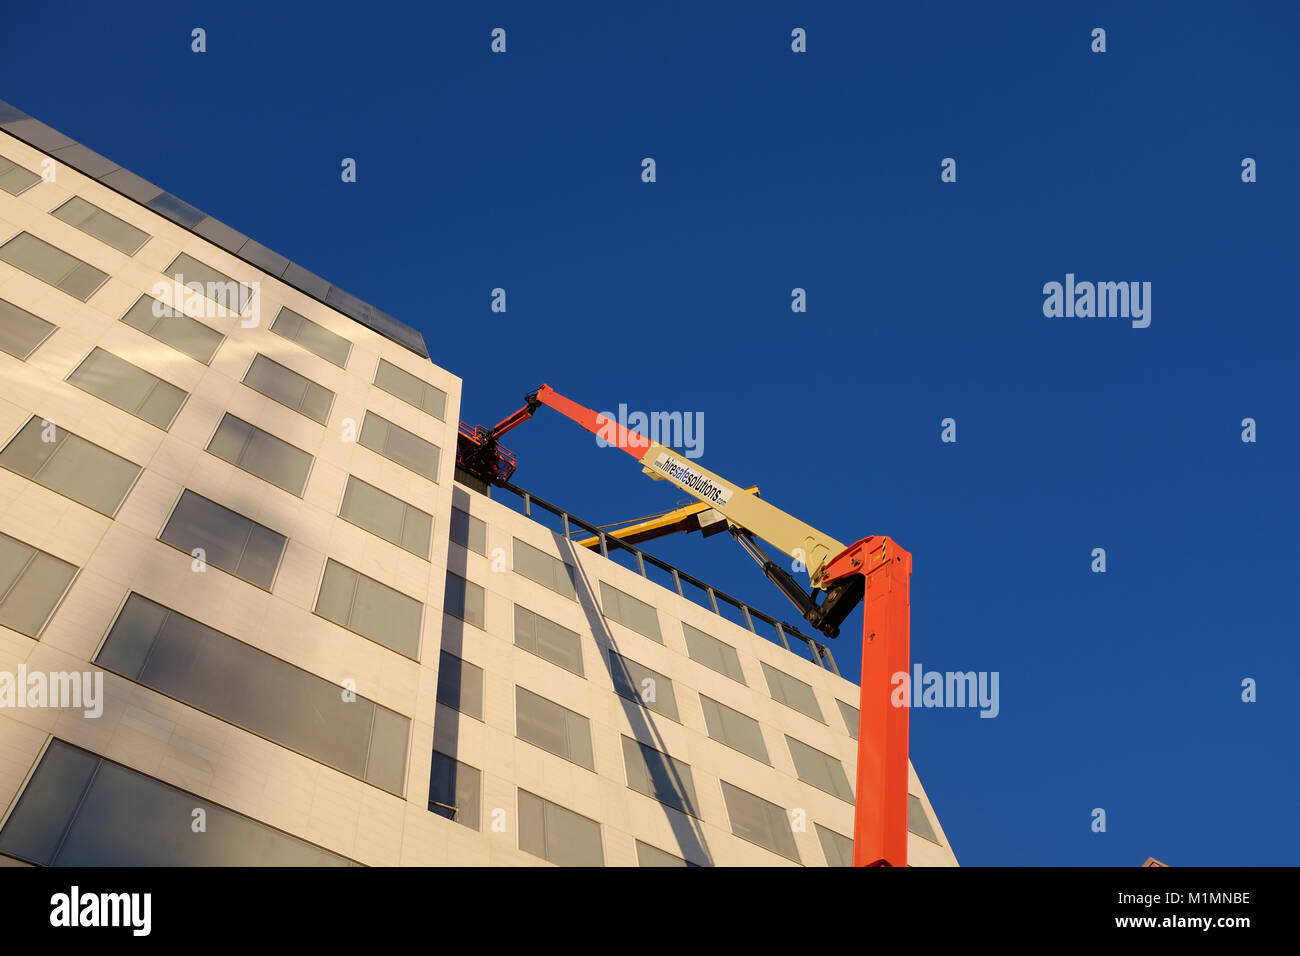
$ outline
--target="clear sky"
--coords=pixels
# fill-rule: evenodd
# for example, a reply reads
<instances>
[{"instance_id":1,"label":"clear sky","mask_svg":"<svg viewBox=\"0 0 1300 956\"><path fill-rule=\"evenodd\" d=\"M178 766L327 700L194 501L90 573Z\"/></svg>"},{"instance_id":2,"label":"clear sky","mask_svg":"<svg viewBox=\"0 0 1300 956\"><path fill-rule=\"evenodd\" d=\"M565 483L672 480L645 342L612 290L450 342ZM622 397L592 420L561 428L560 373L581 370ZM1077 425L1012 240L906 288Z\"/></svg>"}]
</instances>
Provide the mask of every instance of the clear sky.
<instances>
[{"instance_id":1,"label":"clear sky","mask_svg":"<svg viewBox=\"0 0 1300 956\"><path fill-rule=\"evenodd\" d=\"M182 5L141 0L127 4L11 4L0 41L0 97L424 332L435 362L465 379L463 418L493 424L543 380L592 407L703 414L703 463L844 541L888 533L913 553L912 652L925 669L999 673L999 716L952 708L912 710L912 756L961 862L969 864L1243 864L1300 863L1297 674L1297 207L1297 12L1294 4L948 4L769 3L301 5L291 14L264 2ZM646 514L684 499L546 410L510 437L522 460L517 483L598 524ZM730 539L689 537L651 548L686 569L783 617L795 616ZM1044 284L1075 280L1151 283L1149 322L1044 316ZM832 648L846 673L857 670L860 614ZM494 27L506 29L507 53L489 51ZM206 29L207 53L191 52L192 28ZM791 52L793 28L807 30L807 53ZM357 182L341 182L342 159L356 159ZM492 289L506 289L507 312L491 312ZM791 312L792 289L806 289L807 312ZM956 159L956 182L941 182L941 160ZM1107 811L1106 833L1091 832L1093 808ZM942 419L956 420L956 443L941 442ZM1091 52L1093 28L1106 29L1106 52ZM1245 157L1257 161L1257 183L1241 181ZM1257 442L1242 442L1243 418L1257 421ZM1257 680L1257 702L1241 701L1244 679ZM1106 573L1093 573L1093 548L1105 548ZM642 182L643 158L656 160L656 182Z\"/></svg>"}]
</instances>

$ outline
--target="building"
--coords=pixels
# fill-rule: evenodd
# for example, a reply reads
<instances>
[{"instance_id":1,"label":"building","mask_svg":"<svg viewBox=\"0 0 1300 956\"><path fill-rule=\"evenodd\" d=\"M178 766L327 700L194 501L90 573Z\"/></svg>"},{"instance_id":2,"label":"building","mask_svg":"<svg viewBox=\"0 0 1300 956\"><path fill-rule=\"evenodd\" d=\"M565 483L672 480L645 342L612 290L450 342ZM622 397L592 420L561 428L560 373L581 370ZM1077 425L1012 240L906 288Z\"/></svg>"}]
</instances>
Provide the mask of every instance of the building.
<instances>
[{"instance_id":1,"label":"building","mask_svg":"<svg viewBox=\"0 0 1300 956\"><path fill-rule=\"evenodd\" d=\"M0 855L6 863L482 865L729 865L844 864L851 852L856 685L605 556L579 547L507 503L454 480L461 379L431 362L422 335L10 106L0 104ZM914 772L909 859L919 866L957 862Z\"/></svg>"}]
</instances>

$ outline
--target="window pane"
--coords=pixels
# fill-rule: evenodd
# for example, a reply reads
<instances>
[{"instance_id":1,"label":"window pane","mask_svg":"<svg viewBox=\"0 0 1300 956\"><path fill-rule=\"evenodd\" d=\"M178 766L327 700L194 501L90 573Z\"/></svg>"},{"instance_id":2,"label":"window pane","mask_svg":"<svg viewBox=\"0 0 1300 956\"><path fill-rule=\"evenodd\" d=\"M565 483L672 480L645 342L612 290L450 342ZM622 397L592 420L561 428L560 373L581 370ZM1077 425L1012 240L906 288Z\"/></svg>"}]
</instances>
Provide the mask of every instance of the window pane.
<instances>
[{"instance_id":1,"label":"window pane","mask_svg":"<svg viewBox=\"0 0 1300 956\"><path fill-rule=\"evenodd\" d=\"M139 466L77 436L53 425L43 426L41 418L34 416L0 453L0 465L110 517L115 513L140 471ZM41 439L46 436L52 439L49 443Z\"/></svg>"},{"instance_id":2,"label":"window pane","mask_svg":"<svg viewBox=\"0 0 1300 956\"><path fill-rule=\"evenodd\" d=\"M270 590L278 564L287 542L286 537L208 499L185 489L160 536L160 540L190 555L198 548L203 549L205 562L266 590Z\"/></svg>"},{"instance_id":3,"label":"window pane","mask_svg":"<svg viewBox=\"0 0 1300 956\"><path fill-rule=\"evenodd\" d=\"M513 551L514 571L564 596L576 601L577 597L573 579L575 572L564 562L516 538L513 541Z\"/></svg>"},{"instance_id":4,"label":"window pane","mask_svg":"<svg viewBox=\"0 0 1300 956\"><path fill-rule=\"evenodd\" d=\"M54 739L41 759L0 836L0 852L46 867L52 863L69 821L73 818L99 763L98 757Z\"/></svg>"},{"instance_id":5,"label":"window pane","mask_svg":"<svg viewBox=\"0 0 1300 956\"><path fill-rule=\"evenodd\" d=\"M675 721L680 721L673 685L671 679L610 649L611 676L617 693Z\"/></svg>"},{"instance_id":6,"label":"window pane","mask_svg":"<svg viewBox=\"0 0 1300 956\"><path fill-rule=\"evenodd\" d=\"M44 624L67 589L78 570L76 566L0 532L0 624L36 639Z\"/></svg>"},{"instance_id":7,"label":"window pane","mask_svg":"<svg viewBox=\"0 0 1300 956\"><path fill-rule=\"evenodd\" d=\"M624 735L622 742L628 786L673 808L697 817L700 815L690 766L670 756Z\"/></svg>"},{"instance_id":8,"label":"window pane","mask_svg":"<svg viewBox=\"0 0 1300 956\"><path fill-rule=\"evenodd\" d=\"M243 379L243 383L282 404L321 424L325 424L335 396L333 392L259 353L254 359Z\"/></svg>"},{"instance_id":9,"label":"window pane","mask_svg":"<svg viewBox=\"0 0 1300 956\"><path fill-rule=\"evenodd\" d=\"M35 351L56 328L53 324L4 300L0 300L0 349L24 361Z\"/></svg>"},{"instance_id":10,"label":"window pane","mask_svg":"<svg viewBox=\"0 0 1300 956\"><path fill-rule=\"evenodd\" d=\"M479 770L434 750L432 757L428 810L476 831L480 829L480 807L481 775Z\"/></svg>"},{"instance_id":11,"label":"window pane","mask_svg":"<svg viewBox=\"0 0 1300 956\"><path fill-rule=\"evenodd\" d=\"M453 506L450 527L450 540L478 554L486 556L486 524L482 520L472 516L461 509Z\"/></svg>"},{"instance_id":12,"label":"window pane","mask_svg":"<svg viewBox=\"0 0 1300 956\"><path fill-rule=\"evenodd\" d=\"M158 377L100 348L95 348L67 378L70 383L164 430L169 428L188 393Z\"/></svg>"},{"instance_id":13,"label":"window pane","mask_svg":"<svg viewBox=\"0 0 1300 956\"><path fill-rule=\"evenodd\" d=\"M440 455L440 451L437 446L367 410L364 418L359 441L362 445L419 474L436 482Z\"/></svg>"},{"instance_id":14,"label":"window pane","mask_svg":"<svg viewBox=\"0 0 1300 956\"><path fill-rule=\"evenodd\" d=\"M12 195L17 196L41 180L40 176L27 170L0 155L0 188Z\"/></svg>"},{"instance_id":15,"label":"window pane","mask_svg":"<svg viewBox=\"0 0 1300 956\"><path fill-rule=\"evenodd\" d=\"M301 498L313 460L310 454L226 412L207 448L209 452Z\"/></svg>"},{"instance_id":16,"label":"window pane","mask_svg":"<svg viewBox=\"0 0 1300 956\"><path fill-rule=\"evenodd\" d=\"M329 558L314 612L340 625L408 657L418 660L423 604L407 595L342 565Z\"/></svg>"},{"instance_id":17,"label":"window pane","mask_svg":"<svg viewBox=\"0 0 1300 956\"><path fill-rule=\"evenodd\" d=\"M820 722L824 721L812 686L763 662L762 666L772 698Z\"/></svg>"},{"instance_id":18,"label":"window pane","mask_svg":"<svg viewBox=\"0 0 1300 956\"><path fill-rule=\"evenodd\" d=\"M636 843L638 862L639 867L685 867L692 866L686 860L637 840Z\"/></svg>"},{"instance_id":19,"label":"window pane","mask_svg":"<svg viewBox=\"0 0 1300 956\"><path fill-rule=\"evenodd\" d=\"M115 216L78 197L73 197L51 213L55 217L108 244L129 256L133 256L151 238L148 234Z\"/></svg>"},{"instance_id":20,"label":"window pane","mask_svg":"<svg viewBox=\"0 0 1300 956\"><path fill-rule=\"evenodd\" d=\"M42 240L24 232L17 235L0 247L0 259L19 269L68 293L84 302L108 279L106 274Z\"/></svg>"},{"instance_id":21,"label":"window pane","mask_svg":"<svg viewBox=\"0 0 1300 956\"><path fill-rule=\"evenodd\" d=\"M481 720L483 716L483 669L444 651L440 653L438 682L436 700L456 710Z\"/></svg>"},{"instance_id":22,"label":"window pane","mask_svg":"<svg viewBox=\"0 0 1300 956\"><path fill-rule=\"evenodd\" d=\"M852 867L853 843L852 839L824 827L820 824L815 824L816 831L829 867Z\"/></svg>"},{"instance_id":23,"label":"window pane","mask_svg":"<svg viewBox=\"0 0 1300 956\"><path fill-rule=\"evenodd\" d=\"M515 609L515 644L576 674L583 675L581 640L579 634L516 604Z\"/></svg>"},{"instance_id":24,"label":"window pane","mask_svg":"<svg viewBox=\"0 0 1300 956\"><path fill-rule=\"evenodd\" d=\"M517 734L520 738L590 770L594 770L594 760L588 719L579 714L517 686L516 690Z\"/></svg>"},{"instance_id":25,"label":"window pane","mask_svg":"<svg viewBox=\"0 0 1300 956\"><path fill-rule=\"evenodd\" d=\"M854 740L858 739L860 716L859 709L848 704L842 701L836 700L846 726L848 733Z\"/></svg>"},{"instance_id":26,"label":"window pane","mask_svg":"<svg viewBox=\"0 0 1300 956\"><path fill-rule=\"evenodd\" d=\"M602 581L600 587L603 612L606 616L659 643L663 643L656 609L651 605L621 591Z\"/></svg>"},{"instance_id":27,"label":"window pane","mask_svg":"<svg viewBox=\"0 0 1300 956\"><path fill-rule=\"evenodd\" d=\"M0 851L38 864L64 866L352 866L350 860L148 776L91 754L56 739L52 742L0 836ZM189 839L194 809L204 810L207 830L201 839Z\"/></svg>"},{"instance_id":28,"label":"window pane","mask_svg":"<svg viewBox=\"0 0 1300 956\"><path fill-rule=\"evenodd\" d=\"M484 615L485 593L483 588L478 584L471 582L452 572L447 572L444 599L444 611L479 628L484 628Z\"/></svg>"},{"instance_id":29,"label":"window pane","mask_svg":"<svg viewBox=\"0 0 1300 956\"><path fill-rule=\"evenodd\" d=\"M295 312L283 307L271 325L271 331L290 339L341 368L345 367L351 346L348 340L330 331Z\"/></svg>"},{"instance_id":30,"label":"window pane","mask_svg":"<svg viewBox=\"0 0 1300 956\"><path fill-rule=\"evenodd\" d=\"M232 312L241 314L252 297L253 289L182 252L173 261L163 273L190 289L200 288L205 297Z\"/></svg>"},{"instance_id":31,"label":"window pane","mask_svg":"<svg viewBox=\"0 0 1300 956\"><path fill-rule=\"evenodd\" d=\"M765 763L770 762L758 721L706 696L700 695L708 735L715 740Z\"/></svg>"},{"instance_id":32,"label":"window pane","mask_svg":"<svg viewBox=\"0 0 1300 956\"><path fill-rule=\"evenodd\" d=\"M771 850L795 862L800 862L792 830L786 812L777 805L722 781L722 788L734 834L742 838Z\"/></svg>"},{"instance_id":33,"label":"window pane","mask_svg":"<svg viewBox=\"0 0 1300 956\"><path fill-rule=\"evenodd\" d=\"M432 415L440 420L444 419L446 395L443 391L381 358L376 373L374 384L387 392Z\"/></svg>"},{"instance_id":34,"label":"window pane","mask_svg":"<svg viewBox=\"0 0 1300 956\"><path fill-rule=\"evenodd\" d=\"M204 364L209 364L218 347L225 338L222 334L147 295L142 295L123 317L122 321Z\"/></svg>"},{"instance_id":35,"label":"window pane","mask_svg":"<svg viewBox=\"0 0 1300 956\"><path fill-rule=\"evenodd\" d=\"M910 831L934 843L941 845L939 838L932 825L923 803L919 797L913 794L909 794L908 801L908 826Z\"/></svg>"},{"instance_id":36,"label":"window pane","mask_svg":"<svg viewBox=\"0 0 1300 956\"><path fill-rule=\"evenodd\" d=\"M96 662L136 681L349 774L367 780L400 797L404 789L405 752L409 720L358 695L355 700L344 700L339 686L133 593L110 631Z\"/></svg>"},{"instance_id":37,"label":"window pane","mask_svg":"<svg viewBox=\"0 0 1300 956\"><path fill-rule=\"evenodd\" d=\"M429 557L432 516L377 488L353 476L349 476L340 512L341 517L423 558Z\"/></svg>"},{"instance_id":38,"label":"window pane","mask_svg":"<svg viewBox=\"0 0 1300 956\"><path fill-rule=\"evenodd\" d=\"M599 823L521 789L519 793L519 849L561 866L604 866Z\"/></svg>"},{"instance_id":39,"label":"window pane","mask_svg":"<svg viewBox=\"0 0 1300 956\"><path fill-rule=\"evenodd\" d=\"M696 661L713 670L746 685L737 650L733 647L683 622L683 629L686 640L689 656Z\"/></svg>"},{"instance_id":40,"label":"window pane","mask_svg":"<svg viewBox=\"0 0 1300 956\"><path fill-rule=\"evenodd\" d=\"M409 735L409 720L400 714L375 703L368 762L366 766L365 779L375 785L399 796L404 795L407 750ZM338 696L337 686L329 685L331 694Z\"/></svg>"},{"instance_id":41,"label":"window pane","mask_svg":"<svg viewBox=\"0 0 1300 956\"><path fill-rule=\"evenodd\" d=\"M786 738L799 779L815 787L849 802L854 802L854 796L841 762L836 758L787 735Z\"/></svg>"}]
</instances>

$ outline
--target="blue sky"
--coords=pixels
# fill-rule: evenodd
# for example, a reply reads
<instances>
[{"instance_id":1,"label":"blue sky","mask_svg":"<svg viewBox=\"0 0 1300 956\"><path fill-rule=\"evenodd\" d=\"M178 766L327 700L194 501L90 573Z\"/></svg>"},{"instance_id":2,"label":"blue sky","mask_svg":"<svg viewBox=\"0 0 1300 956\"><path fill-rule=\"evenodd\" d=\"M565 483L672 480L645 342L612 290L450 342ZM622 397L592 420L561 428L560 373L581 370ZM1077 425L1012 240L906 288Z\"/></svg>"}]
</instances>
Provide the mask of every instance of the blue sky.
<instances>
[{"instance_id":1,"label":"blue sky","mask_svg":"<svg viewBox=\"0 0 1300 956\"><path fill-rule=\"evenodd\" d=\"M705 464L844 541L888 533L913 553L912 653L927 669L999 672L999 717L954 708L912 711L912 756L961 862L969 864L1137 865L1150 854L1176 864L1295 864L1300 858L1296 675L1297 473L1296 128L1295 7L1011 3L991 10L910 3L891 10L857 4L438 4L400 10L317 3L308 17L243 2L186 8L147 0L123 7L20 4L6 14L0 96L425 333L435 362L465 379L463 418L493 424L543 380L593 408L702 412ZM549 411L512 434L521 485L599 524L673 507L681 497ZM729 539L690 537L652 548L690 571L783 617L794 615ZM1078 280L1151 282L1151 323L1043 316L1043 283ZM832 648L846 672L858 666L860 614ZM488 52L493 27L507 29L507 54ZM190 52L191 28L206 29L208 53ZM342 158L357 159L357 183L340 182ZM940 182L942 158L957 159L957 183ZM808 53L790 52L792 28L806 29ZM507 289L507 313L488 310L494 287ZM957 443L940 442L940 420L956 419ZM1107 29L1107 52L1090 52L1092 28ZM807 313L791 313L792 288L807 290ZM1242 158L1257 160L1258 182L1241 182ZM1258 702L1240 701L1245 677L1258 681ZM1244 417L1257 420L1258 442L1241 442ZM1089 570L1095 547L1106 548L1107 573ZM1090 831L1094 807L1107 810L1107 832ZM656 160L657 182L641 182L642 158Z\"/></svg>"}]
</instances>

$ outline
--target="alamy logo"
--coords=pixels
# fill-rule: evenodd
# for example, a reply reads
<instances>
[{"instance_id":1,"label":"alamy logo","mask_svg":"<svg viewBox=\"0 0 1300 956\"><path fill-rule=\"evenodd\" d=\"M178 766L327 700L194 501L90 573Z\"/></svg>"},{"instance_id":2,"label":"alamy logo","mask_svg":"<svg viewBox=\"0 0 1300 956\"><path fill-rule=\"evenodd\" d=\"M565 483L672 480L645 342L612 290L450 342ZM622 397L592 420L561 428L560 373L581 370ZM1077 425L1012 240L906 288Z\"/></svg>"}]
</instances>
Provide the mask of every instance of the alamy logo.
<instances>
[{"instance_id":1,"label":"alamy logo","mask_svg":"<svg viewBox=\"0 0 1300 956\"><path fill-rule=\"evenodd\" d=\"M914 665L914 674L905 671L897 672L891 677L891 703L896 707L940 707L969 708L980 707L980 718L995 718L1000 711L999 694L999 672L950 672L924 671L919 662Z\"/></svg>"},{"instance_id":2,"label":"alamy logo","mask_svg":"<svg viewBox=\"0 0 1300 956\"><path fill-rule=\"evenodd\" d=\"M626 404L619 404L617 416L608 411L597 413L597 442L599 447L617 447L620 426L648 438L653 443L682 450L685 457L695 460L703 455L703 412L657 411L648 413L640 411L629 411Z\"/></svg>"},{"instance_id":3,"label":"alamy logo","mask_svg":"<svg viewBox=\"0 0 1300 956\"><path fill-rule=\"evenodd\" d=\"M129 927L137 937L150 935L151 929L151 893L81 893L78 886L73 885L68 893L56 893L51 898L50 926L58 927Z\"/></svg>"},{"instance_id":4,"label":"alamy logo","mask_svg":"<svg viewBox=\"0 0 1300 956\"><path fill-rule=\"evenodd\" d=\"M1051 280L1043 286L1044 301L1043 312L1045 317L1114 318L1131 319L1132 328L1145 328L1150 325L1152 285L1151 281L1137 282L1076 282L1074 273L1066 273L1065 284Z\"/></svg>"},{"instance_id":5,"label":"alamy logo","mask_svg":"<svg viewBox=\"0 0 1300 956\"><path fill-rule=\"evenodd\" d=\"M17 673L0 672L0 708L27 708L82 709L85 717L95 719L103 714L103 672L28 672L25 664L20 664Z\"/></svg>"},{"instance_id":6,"label":"alamy logo","mask_svg":"<svg viewBox=\"0 0 1300 956\"><path fill-rule=\"evenodd\" d=\"M152 307L154 316L161 318L172 313L183 313L193 317L216 319L228 313L240 316L242 328L258 327L260 318L260 282L247 283L211 281L205 283L194 280L185 283L184 275L178 274L174 277L176 283L156 282L151 291L154 302ZM245 314L251 304L252 308Z\"/></svg>"}]
</instances>

